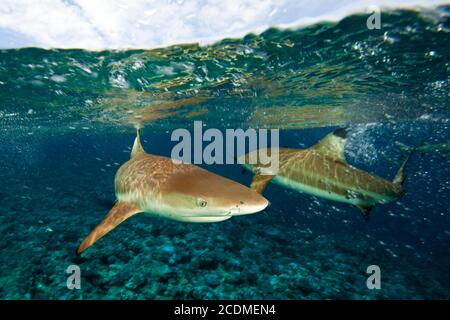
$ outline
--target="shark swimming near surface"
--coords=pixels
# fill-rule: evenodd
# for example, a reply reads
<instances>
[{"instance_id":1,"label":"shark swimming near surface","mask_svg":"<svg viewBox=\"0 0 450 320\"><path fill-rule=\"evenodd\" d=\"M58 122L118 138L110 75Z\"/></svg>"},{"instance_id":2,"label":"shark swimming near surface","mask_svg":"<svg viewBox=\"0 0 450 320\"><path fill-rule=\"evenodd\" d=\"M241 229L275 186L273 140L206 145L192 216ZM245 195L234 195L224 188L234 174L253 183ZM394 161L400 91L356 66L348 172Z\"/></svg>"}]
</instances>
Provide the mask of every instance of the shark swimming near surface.
<instances>
[{"instance_id":1,"label":"shark swimming near surface","mask_svg":"<svg viewBox=\"0 0 450 320\"><path fill-rule=\"evenodd\" d=\"M401 197L404 193L402 185L405 176L404 169L411 153L410 152L400 167L393 181L389 181L353 167L348 164L344 156L344 148L347 136L347 130L340 128L327 135L316 144L306 149L294 149L288 148L268 149L267 152L278 152L279 168L277 172L268 172L267 167L259 161L252 165L248 163L252 156L258 160L257 149L240 157L240 163L244 163L244 168L255 173L250 187L261 194L270 181L292 190L312 195L326 199L350 204L358 208L367 220L373 205L380 203L388 203Z\"/></svg>"},{"instance_id":2,"label":"shark swimming near surface","mask_svg":"<svg viewBox=\"0 0 450 320\"><path fill-rule=\"evenodd\" d=\"M437 143L433 144L429 143L425 143L415 147L411 147L402 143L398 141L395 141L396 146L397 145L401 152L405 153L409 153L413 151L423 154L432 153L436 153L440 154L445 157L450 155L450 141L445 142L441 143Z\"/></svg>"},{"instance_id":3,"label":"shark swimming near surface","mask_svg":"<svg viewBox=\"0 0 450 320\"><path fill-rule=\"evenodd\" d=\"M77 250L78 255L91 246L98 240L127 219L139 213L185 222L195 222L200 223L224 221L234 216L256 213L265 209L269 202L254 190L236 182L191 164L175 163L169 158L146 153L142 147L140 139L140 130L138 129L137 134L131 153L131 159L121 166L115 176L115 189L117 201L105 218L82 242Z\"/></svg>"}]
</instances>

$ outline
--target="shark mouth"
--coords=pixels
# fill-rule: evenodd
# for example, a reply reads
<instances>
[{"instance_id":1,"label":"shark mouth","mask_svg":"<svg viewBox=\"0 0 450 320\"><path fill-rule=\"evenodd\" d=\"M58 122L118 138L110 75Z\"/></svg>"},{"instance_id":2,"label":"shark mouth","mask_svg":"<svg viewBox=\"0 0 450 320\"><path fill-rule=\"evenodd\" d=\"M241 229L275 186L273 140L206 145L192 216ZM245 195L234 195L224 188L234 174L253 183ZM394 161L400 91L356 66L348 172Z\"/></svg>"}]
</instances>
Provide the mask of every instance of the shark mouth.
<instances>
[{"instance_id":1,"label":"shark mouth","mask_svg":"<svg viewBox=\"0 0 450 320\"><path fill-rule=\"evenodd\" d=\"M222 217L226 217L234 215L230 212L232 211L228 211L228 212L213 214L194 215L185 216L185 217L192 218L213 218L218 217L218 218Z\"/></svg>"}]
</instances>

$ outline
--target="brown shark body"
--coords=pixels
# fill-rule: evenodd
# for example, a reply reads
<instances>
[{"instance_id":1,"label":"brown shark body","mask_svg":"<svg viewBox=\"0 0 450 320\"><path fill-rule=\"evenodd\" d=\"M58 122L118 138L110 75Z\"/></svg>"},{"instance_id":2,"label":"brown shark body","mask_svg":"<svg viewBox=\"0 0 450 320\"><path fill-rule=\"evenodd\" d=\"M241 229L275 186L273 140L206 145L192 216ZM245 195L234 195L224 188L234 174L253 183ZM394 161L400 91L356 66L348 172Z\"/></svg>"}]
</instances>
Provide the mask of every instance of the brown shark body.
<instances>
[{"instance_id":1,"label":"brown shark body","mask_svg":"<svg viewBox=\"0 0 450 320\"><path fill-rule=\"evenodd\" d=\"M174 163L170 158L148 154L142 148L138 131L131 154L131 159L120 167L115 178L115 186L117 202L105 218L83 241L76 252L81 253L122 222L135 214L140 213L185 222L217 222L225 220L237 215L249 214L261 211L268 205L268 201L255 191L243 185L190 164Z\"/></svg>"},{"instance_id":2,"label":"brown shark body","mask_svg":"<svg viewBox=\"0 0 450 320\"><path fill-rule=\"evenodd\" d=\"M373 205L380 203L387 203L399 198L403 195L402 183L404 179L404 168L408 159L404 161L393 181L389 181L353 167L348 164L344 157L344 147L346 139L346 131L341 128L329 134L316 144L309 148L304 150L285 148L277 150L268 150L268 152L278 152L279 168L273 175L266 171L264 176L260 172L265 169L260 163L244 166L256 173L251 186L255 190L262 193L268 183L271 182L296 191L306 193L326 199L350 204L356 206L363 214L367 218ZM247 154L241 161L248 163L251 154Z\"/></svg>"}]
</instances>

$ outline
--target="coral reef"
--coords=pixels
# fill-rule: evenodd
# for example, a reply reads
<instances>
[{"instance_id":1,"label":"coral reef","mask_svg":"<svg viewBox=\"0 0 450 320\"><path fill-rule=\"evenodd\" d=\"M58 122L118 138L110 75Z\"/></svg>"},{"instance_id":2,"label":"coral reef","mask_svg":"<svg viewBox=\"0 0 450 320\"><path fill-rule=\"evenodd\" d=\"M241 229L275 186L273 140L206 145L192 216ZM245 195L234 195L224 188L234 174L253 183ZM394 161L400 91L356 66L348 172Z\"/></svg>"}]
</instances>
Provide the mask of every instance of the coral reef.
<instances>
[{"instance_id":1,"label":"coral reef","mask_svg":"<svg viewBox=\"0 0 450 320\"><path fill-rule=\"evenodd\" d=\"M235 218L216 224L187 224L138 215L128 220L78 257L75 251L80 242L105 215L114 202L113 179L117 166L104 159L124 160L129 156L119 148L113 151L102 148L86 157L92 151L80 144L69 145L63 139L68 155L43 157L34 167L16 160L9 162L10 170L3 172L0 217L1 250L0 265L0 298L5 299L387 299L449 299L449 294L448 215L444 215L448 190L444 182L448 170L441 170L442 177L431 177L423 172L438 172L439 157L434 168L424 167L420 158L414 159L415 174L406 181L407 194L398 202L375 207L367 223L354 208L285 190L270 184L265 193L272 203L264 212ZM381 269L381 290L369 290L366 285L368 265L378 264ZM77 264L81 270L81 290L69 290L66 285L68 265ZM238 165L212 169L248 185L250 177L241 174ZM51 149L59 150L53 141ZM21 169L33 167L33 172ZM123 139L124 146L130 139Z\"/></svg>"}]
</instances>

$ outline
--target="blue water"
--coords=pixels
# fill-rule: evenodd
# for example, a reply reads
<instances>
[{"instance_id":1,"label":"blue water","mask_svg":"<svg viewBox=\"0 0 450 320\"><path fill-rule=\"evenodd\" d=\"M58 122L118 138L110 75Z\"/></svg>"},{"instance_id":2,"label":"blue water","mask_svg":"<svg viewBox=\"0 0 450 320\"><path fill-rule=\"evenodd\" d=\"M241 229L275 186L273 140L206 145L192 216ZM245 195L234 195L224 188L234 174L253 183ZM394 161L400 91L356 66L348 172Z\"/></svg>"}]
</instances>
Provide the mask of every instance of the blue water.
<instances>
[{"instance_id":1,"label":"blue water","mask_svg":"<svg viewBox=\"0 0 450 320\"><path fill-rule=\"evenodd\" d=\"M366 30L364 16L351 16L336 24L321 24L294 31L274 30L205 47L192 46L136 51L100 52L29 49L0 51L0 235L0 298L5 299L348 299L450 299L450 223L448 203L450 197L448 149L414 154L406 167L405 196L392 203L375 206L367 222L354 207L298 193L270 184L263 194L272 204L262 212L212 224L187 224L137 215L129 219L78 257L75 252L82 239L101 221L115 201L113 180L117 170L129 157L137 123L143 124L143 145L148 153L169 156L174 143L169 140L174 128L193 129L193 120L202 120L208 128L280 128L280 145L305 149L337 127L345 126L350 133L344 154L351 165L388 179L393 178L404 156L395 145L395 140L413 146L426 143L446 143L450 140L448 88L450 52L446 8L440 8L441 16L426 20L420 13L405 11L383 13L384 30ZM207 169L249 186L252 176L237 165L203 165ZM369 290L366 285L368 265L378 265L381 270L381 290ZM81 271L81 290L68 290L66 268L77 264Z\"/></svg>"}]
</instances>

